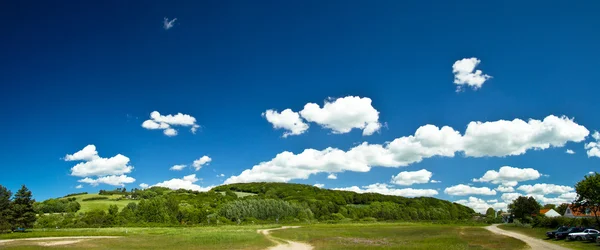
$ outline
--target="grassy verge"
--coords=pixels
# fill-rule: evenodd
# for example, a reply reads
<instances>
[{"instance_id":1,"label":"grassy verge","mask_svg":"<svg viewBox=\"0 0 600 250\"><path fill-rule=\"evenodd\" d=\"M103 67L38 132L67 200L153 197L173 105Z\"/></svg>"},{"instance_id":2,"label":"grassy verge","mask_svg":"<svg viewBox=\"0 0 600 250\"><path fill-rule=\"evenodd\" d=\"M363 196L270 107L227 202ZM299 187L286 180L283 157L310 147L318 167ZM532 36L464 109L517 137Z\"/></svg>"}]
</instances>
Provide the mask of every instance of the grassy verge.
<instances>
[{"instance_id":1,"label":"grassy verge","mask_svg":"<svg viewBox=\"0 0 600 250\"><path fill-rule=\"evenodd\" d=\"M500 225L499 228L506 230L517 232L532 237L539 239L568 248L579 250L580 249L600 249L600 247L595 242L579 241L571 241L551 239L547 237L545 233L548 231L552 231L554 229L540 228L529 228L517 227L513 225L509 224L507 225Z\"/></svg>"},{"instance_id":2,"label":"grassy verge","mask_svg":"<svg viewBox=\"0 0 600 250\"><path fill-rule=\"evenodd\" d=\"M260 228L268 228L274 226L226 226L222 227L165 228L114 228L92 229L73 229L46 231L35 231L30 233L10 234L8 235L23 235L29 237L83 236L100 235L116 235L125 237L114 239L90 239L75 243L63 246L61 248L67 247L70 249L198 249L202 250L207 249L242 249L251 250L264 249L274 244L261 235L256 233L256 230ZM38 245L45 240L38 241L26 241L12 242L2 245L2 249L42 249L46 247ZM7 238L6 234L1 237Z\"/></svg>"},{"instance_id":3,"label":"grassy verge","mask_svg":"<svg viewBox=\"0 0 600 250\"><path fill-rule=\"evenodd\" d=\"M413 249L523 249L527 247L525 243L516 239L494 234L480 227L476 227L449 225L400 223L396 224L357 224L313 225L295 229L272 231L273 236L285 239L306 242L314 246L316 250L323 249L396 249L400 248Z\"/></svg>"}]
</instances>

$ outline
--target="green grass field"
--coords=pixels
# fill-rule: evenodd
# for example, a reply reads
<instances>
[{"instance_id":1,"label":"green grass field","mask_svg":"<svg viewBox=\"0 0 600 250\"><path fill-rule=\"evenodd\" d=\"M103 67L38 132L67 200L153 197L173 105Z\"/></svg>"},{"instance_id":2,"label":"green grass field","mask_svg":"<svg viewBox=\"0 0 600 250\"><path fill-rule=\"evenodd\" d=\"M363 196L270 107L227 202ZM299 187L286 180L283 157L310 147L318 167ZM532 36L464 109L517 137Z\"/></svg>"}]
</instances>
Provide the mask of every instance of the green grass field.
<instances>
[{"instance_id":1,"label":"green grass field","mask_svg":"<svg viewBox=\"0 0 600 250\"><path fill-rule=\"evenodd\" d=\"M233 192L238 196L236 197L240 198L248 196L252 196L257 195L253 193L241 192ZM220 193L224 195L225 195L225 192L218 192Z\"/></svg>"},{"instance_id":2,"label":"green grass field","mask_svg":"<svg viewBox=\"0 0 600 250\"><path fill-rule=\"evenodd\" d=\"M374 223L370 224L303 225L301 228L272 231L272 236L279 238L310 243L316 250L323 249L523 249L527 247L524 242L508 237L493 234L481 227L453 225L439 225L420 223ZM29 233L17 233L0 235L0 238L75 236L124 236L117 239L90 239L59 247L73 249L253 249L264 249L275 244L256 232L257 229L280 227L277 225L264 225L262 226L231 226L209 227L173 228L113 228L91 229L36 230ZM48 240L30 241L11 242L0 246L4 249L41 249L40 242L52 242Z\"/></svg>"},{"instance_id":3,"label":"green grass field","mask_svg":"<svg viewBox=\"0 0 600 250\"><path fill-rule=\"evenodd\" d=\"M87 212L95 209L99 209L107 211L110 205L117 205L120 210L125 207L128 203L133 202L138 202L138 200L128 200L130 199L115 200L122 197L122 195L110 195L88 194L83 194L85 195L80 195L68 197L65 198L69 198L73 197L77 199L75 200L80 203L81 209L77 212ZM92 197L108 197L108 200L101 200L83 201L83 199Z\"/></svg>"},{"instance_id":4,"label":"green grass field","mask_svg":"<svg viewBox=\"0 0 600 250\"><path fill-rule=\"evenodd\" d=\"M292 240L306 242L318 249L438 249L523 249L528 246L522 241L512 238L494 234L481 227L408 223L400 223L398 224L343 224L305 226L301 228L276 231L272 232L272 236Z\"/></svg>"},{"instance_id":5,"label":"green grass field","mask_svg":"<svg viewBox=\"0 0 600 250\"><path fill-rule=\"evenodd\" d=\"M552 229L542 228L529 228L517 227L510 225L500 225L499 228L506 230L518 232L532 237L544 240L545 242L549 242L555 244L565 247L577 250L582 249L600 249L600 246L594 242L580 241L571 241L551 239L547 238L545 233L548 231L552 231Z\"/></svg>"}]
</instances>

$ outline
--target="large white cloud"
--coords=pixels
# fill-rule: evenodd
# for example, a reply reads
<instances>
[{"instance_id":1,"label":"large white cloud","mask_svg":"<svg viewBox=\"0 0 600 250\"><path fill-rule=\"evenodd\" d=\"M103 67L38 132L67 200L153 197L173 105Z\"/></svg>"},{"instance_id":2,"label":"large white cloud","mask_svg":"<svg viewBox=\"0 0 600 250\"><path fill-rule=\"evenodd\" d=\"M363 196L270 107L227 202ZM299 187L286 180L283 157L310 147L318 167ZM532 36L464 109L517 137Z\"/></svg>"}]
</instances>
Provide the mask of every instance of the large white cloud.
<instances>
[{"instance_id":1,"label":"large white cloud","mask_svg":"<svg viewBox=\"0 0 600 250\"><path fill-rule=\"evenodd\" d=\"M458 184L458 185L447 187L444 191L446 194L458 196L475 195L496 195L496 191L489 189L491 188L485 187L474 187L462 184Z\"/></svg>"},{"instance_id":2,"label":"large white cloud","mask_svg":"<svg viewBox=\"0 0 600 250\"><path fill-rule=\"evenodd\" d=\"M494 190L496 190L503 193L514 192L515 190L513 186L506 186L500 185Z\"/></svg>"},{"instance_id":3,"label":"large white cloud","mask_svg":"<svg viewBox=\"0 0 600 250\"><path fill-rule=\"evenodd\" d=\"M111 176L106 176L97 178L95 179L87 177L78 181L78 182L85 183L89 184L93 186L96 186L100 184L106 184L116 186L123 186L127 184L135 182L135 179L131 177L124 175L109 175Z\"/></svg>"},{"instance_id":4,"label":"large white cloud","mask_svg":"<svg viewBox=\"0 0 600 250\"><path fill-rule=\"evenodd\" d=\"M184 176L184 177L180 179L176 178L162 182L156 184L151 186L164 187L174 190L183 189L185 189L195 191L207 191L214 187L215 186L204 187L198 186L200 185L194 184L199 180L194 173L193 175Z\"/></svg>"},{"instance_id":5,"label":"large white cloud","mask_svg":"<svg viewBox=\"0 0 600 250\"><path fill-rule=\"evenodd\" d=\"M574 191L574 187L560 185L541 183L543 184L527 185L523 185L518 187L517 189L524 192L528 194L537 194L541 195L554 194L562 194Z\"/></svg>"},{"instance_id":6,"label":"large white cloud","mask_svg":"<svg viewBox=\"0 0 600 250\"><path fill-rule=\"evenodd\" d=\"M420 162L424 159L437 156L444 157L454 157L456 153L463 152L466 157L505 156L522 154L531 148L540 150L552 147L560 147L570 141L578 142L584 140L589 133L586 128L575 123L569 118L550 115L543 120L531 120L527 122L517 119L512 121L480 122L471 122L463 136L457 131L450 127L446 126L440 128L430 124L419 127L413 135L401 137L384 144L369 144L365 142L346 151L336 148L327 148L322 150L312 149L307 149L297 154L287 151L277 154L273 159L257 164L250 169L244 170L240 175L231 177L224 182L226 183L268 181L285 182L295 179L307 179L310 175L323 172L334 173L347 171L362 172L369 172L372 166L389 167L401 167Z\"/></svg>"},{"instance_id":7,"label":"large white cloud","mask_svg":"<svg viewBox=\"0 0 600 250\"><path fill-rule=\"evenodd\" d=\"M150 119L143 122L142 127L150 130L154 130L158 129L163 130L163 133L168 136L176 136L178 133L178 131L172 127L174 126L191 127L191 132L195 133L200 126L196 124L196 119L190 115L179 113L175 115L162 115L157 111L153 111L150 115Z\"/></svg>"},{"instance_id":8,"label":"large white cloud","mask_svg":"<svg viewBox=\"0 0 600 250\"><path fill-rule=\"evenodd\" d=\"M468 199L464 199L455 201L456 203L464 205L471 208L477 212L483 214L487 213L486 212L490 207L497 211L502 210L506 211L507 209L508 204L504 202L497 202L497 200L489 200L494 202L489 203L482 199L470 196Z\"/></svg>"},{"instance_id":9,"label":"large white cloud","mask_svg":"<svg viewBox=\"0 0 600 250\"><path fill-rule=\"evenodd\" d=\"M366 97L362 98L357 96L348 96L346 97L326 101L322 109L318 104L312 103L306 104L300 113L303 118L310 122L314 122L326 128L331 129L335 133L347 133L356 128L363 130L363 135L371 135L379 130L381 127L379 120L379 113L372 105L372 100Z\"/></svg>"},{"instance_id":10,"label":"large white cloud","mask_svg":"<svg viewBox=\"0 0 600 250\"><path fill-rule=\"evenodd\" d=\"M466 85L475 89L481 88L485 81L486 81L492 77L484 73L480 70L475 70L475 69L481 61L474 57L472 58L465 58L457 61L453 64L452 69L454 76L454 83L458 85L456 90L461 90L461 87Z\"/></svg>"},{"instance_id":11,"label":"large white cloud","mask_svg":"<svg viewBox=\"0 0 600 250\"><path fill-rule=\"evenodd\" d=\"M598 131L594 131L593 135L591 136L594 138L595 142L590 142L584 145L584 147L587 151L588 158L589 157L600 157L600 143L597 142L600 140L600 134Z\"/></svg>"},{"instance_id":12,"label":"large white cloud","mask_svg":"<svg viewBox=\"0 0 600 250\"><path fill-rule=\"evenodd\" d=\"M357 186L348 187L344 188L333 188L333 190L353 191L359 193L377 193L387 195L391 195L408 197L433 196L437 195L439 193L435 190L431 189L417 189L409 188L397 189L387 184L376 183L360 188Z\"/></svg>"},{"instance_id":13,"label":"large white cloud","mask_svg":"<svg viewBox=\"0 0 600 250\"><path fill-rule=\"evenodd\" d=\"M430 180L432 176L432 172L429 171L425 169L421 169L423 170L413 171L404 171L395 176L392 176L391 183L399 185L403 185L408 186L413 184L417 184L428 183Z\"/></svg>"},{"instance_id":14,"label":"large white cloud","mask_svg":"<svg viewBox=\"0 0 600 250\"><path fill-rule=\"evenodd\" d=\"M554 147L563 147L568 141L577 142L581 142L588 136L589 132L585 127L564 116L560 117L552 115L546 117L543 121L531 119L527 122L520 119L515 119L511 121L502 120L491 122L472 122L468 125L464 136L463 137L465 155L475 157L520 155L531 149L539 150Z\"/></svg>"},{"instance_id":15,"label":"large white cloud","mask_svg":"<svg viewBox=\"0 0 600 250\"><path fill-rule=\"evenodd\" d=\"M561 204L566 203L570 204L576 199L577 195L575 192L567 192L554 197L547 197L546 195L538 193L536 194L532 194L510 193L505 193L500 197L503 201L509 204L516 200L519 196L532 197L537 201L542 204L557 204L557 205Z\"/></svg>"},{"instance_id":16,"label":"large white cloud","mask_svg":"<svg viewBox=\"0 0 600 250\"><path fill-rule=\"evenodd\" d=\"M512 187L516 186L518 182L538 179L541 175L537 170L530 168L518 168L507 166L503 166L498 171L492 170L488 170L482 177L477 179L473 179L474 182L490 182L494 184L501 184L505 187Z\"/></svg>"},{"instance_id":17,"label":"large white cloud","mask_svg":"<svg viewBox=\"0 0 600 250\"><path fill-rule=\"evenodd\" d=\"M285 129L286 131L283 135L284 138L293 135L299 135L303 133L309 129L309 125L303 121L298 113L293 111L290 109L285 109L280 113L275 110L268 110L261 115L266 118L268 122L272 124L274 129Z\"/></svg>"},{"instance_id":18,"label":"large white cloud","mask_svg":"<svg viewBox=\"0 0 600 250\"><path fill-rule=\"evenodd\" d=\"M81 177L95 176L118 175L129 173L132 171L133 167L129 165L128 166L130 159L124 155L118 154L110 158L103 158L98 155L95 145L87 145L85 148L73 154L67 154L64 159L67 161L84 161L77 164L71 168L71 175Z\"/></svg>"},{"instance_id":19,"label":"large white cloud","mask_svg":"<svg viewBox=\"0 0 600 250\"><path fill-rule=\"evenodd\" d=\"M192 166L194 167L196 171L200 170L204 165L208 165L212 160L211 158L205 155L198 159L193 162Z\"/></svg>"}]
</instances>

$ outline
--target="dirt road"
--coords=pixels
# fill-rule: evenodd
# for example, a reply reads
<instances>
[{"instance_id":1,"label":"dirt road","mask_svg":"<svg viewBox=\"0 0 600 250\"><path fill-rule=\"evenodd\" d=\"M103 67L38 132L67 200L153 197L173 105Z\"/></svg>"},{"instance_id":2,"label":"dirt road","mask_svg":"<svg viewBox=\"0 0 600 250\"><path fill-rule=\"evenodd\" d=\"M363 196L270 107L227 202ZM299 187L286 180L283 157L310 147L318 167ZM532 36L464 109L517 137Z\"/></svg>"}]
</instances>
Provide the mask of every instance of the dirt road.
<instances>
[{"instance_id":1,"label":"dirt road","mask_svg":"<svg viewBox=\"0 0 600 250\"><path fill-rule=\"evenodd\" d=\"M0 240L0 245L7 243L18 241L37 241L36 244L42 246L58 246L63 245L74 244L87 239L99 239L116 238L120 238L120 236L71 236L69 237L50 237L28 238L16 239Z\"/></svg>"},{"instance_id":2,"label":"dirt road","mask_svg":"<svg viewBox=\"0 0 600 250\"><path fill-rule=\"evenodd\" d=\"M258 230L257 231L257 232L262 234L277 245L272 247L268 248L268 250L312 250L313 248L311 245L304 243L286 240L278 238L276 238L270 235L270 231L277 230L287 229L292 228L299 228L299 226L282 226L284 227L272 229ZM282 243L282 241L284 242L286 243Z\"/></svg>"},{"instance_id":3,"label":"dirt road","mask_svg":"<svg viewBox=\"0 0 600 250\"><path fill-rule=\"evenodd\" d=\"M534 238L529 236L518 233L505 230L498 228L498 224L487 226L486 229L494 233L503 235L515 238L523 241L530 246L532 250L568 250L570 249L547 242L542 241L544 240Z\"/></svg>"}]
</instances>

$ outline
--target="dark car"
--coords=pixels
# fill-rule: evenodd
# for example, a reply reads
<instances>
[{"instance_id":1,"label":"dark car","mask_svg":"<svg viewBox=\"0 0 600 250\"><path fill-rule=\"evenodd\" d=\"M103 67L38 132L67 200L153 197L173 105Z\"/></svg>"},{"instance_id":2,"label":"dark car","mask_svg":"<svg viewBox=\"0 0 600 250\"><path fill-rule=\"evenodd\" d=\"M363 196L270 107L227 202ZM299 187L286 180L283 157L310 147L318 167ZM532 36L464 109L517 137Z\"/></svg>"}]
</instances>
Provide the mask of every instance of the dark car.
<instances>
[{"instance_id":1,"label":"dark car","mask_svg":"<svg viewBox=\"0 0 600 250\"><path fill-rule=\"evenodd\" d=\"M599 235L600 237L600 233L589 233L591 234L587 234L585 240L595 242L598 237Z\"/></svg>"},{"instance_id":2,"label":"dark car","mask_svg":"<svg viewBox=\"0 0 600 250\"><path fill-rule=\"evenodd\" d=\"M574 233L581 232L585 229L584 228L572 227L567 230L568 231L559 232L555 233L555 238L560 240L561 239L565 239L570 233Z\"/></svg>"},{"instance_id":3,"label":"dark car","mask_svg":"<svg viewBox=\"0 0 600 250\"><path fill-rule=\"evenodd\" d=\"M570 227L562 226L560 227L555 230L546 232L547 237L550 238L555 238L555 234L558 232L563 232L568 230L569 228Z\"/></svg>"}]
</instances>

